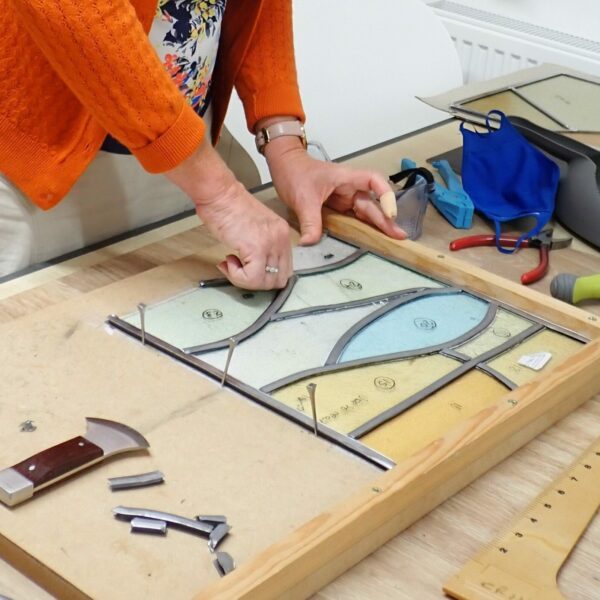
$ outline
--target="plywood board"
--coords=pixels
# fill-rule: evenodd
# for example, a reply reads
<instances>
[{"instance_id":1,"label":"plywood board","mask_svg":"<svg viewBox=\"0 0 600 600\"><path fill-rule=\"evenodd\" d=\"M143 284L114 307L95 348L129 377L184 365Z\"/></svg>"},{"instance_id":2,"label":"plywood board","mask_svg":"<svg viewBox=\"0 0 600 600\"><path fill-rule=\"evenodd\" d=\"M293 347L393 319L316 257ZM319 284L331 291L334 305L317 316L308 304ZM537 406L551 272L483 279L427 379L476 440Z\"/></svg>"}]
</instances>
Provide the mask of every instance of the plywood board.
<instances>
[{"instance_id":1,"label":"plywood board","mask_svg":"<svg viewBox=\"0 0 600 600\"><path fill-rule=\"evenodd\" d=\"M47 566L47 573L35 573L55 592L98 598L167 597L186 598L218 578L205 540L173 530L164 539L130 534L128 524L115 520L110 510L116 505L143 506L187 515L225 513L233 526L230 538L222 545L240 564L374 479L379 470L332 445L188 369L106 327L103 317L113 310L127 310L139 300L158 300L160 290L178 291L209 271L198 260L186 260L156 269L2 327L0 357L5 372L11 375L0 380L0 417L4 443L0 449L0 464L9 466L43 448L83 432L85 415L119 420L139 430L151 443L150 455L122 456L40 493L38 497L12 509L0 507L1 552L22 566L34 568L24 553ZM154 470L164 470L166 485L111 494L106 483L108 477ZM20 432L19 423L31 418L38 428L32 433Z\"/></svg>"}]
</instances>

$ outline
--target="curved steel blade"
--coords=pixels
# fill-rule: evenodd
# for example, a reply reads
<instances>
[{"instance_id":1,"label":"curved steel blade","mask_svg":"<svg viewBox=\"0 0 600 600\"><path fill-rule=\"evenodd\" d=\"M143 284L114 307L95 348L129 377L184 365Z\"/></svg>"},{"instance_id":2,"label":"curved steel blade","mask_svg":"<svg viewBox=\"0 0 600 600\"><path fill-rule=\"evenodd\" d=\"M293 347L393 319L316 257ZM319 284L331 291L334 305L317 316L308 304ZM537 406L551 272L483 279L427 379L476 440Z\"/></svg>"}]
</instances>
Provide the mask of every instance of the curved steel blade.
<instances>
[{"instance_id":1,"label":"curved steel blade","mask_svg":"<svg viewBox=\"0 0 600 600\"><path fill-rule=\"evenodd\" d=\"M146 448L149 448L149 443L140 433L129 427L123 424L109 420L98 418L86 418L87 428L85 438L101 448L104 452L105 457L121 452Z\"/></svg>"}]
</instances>

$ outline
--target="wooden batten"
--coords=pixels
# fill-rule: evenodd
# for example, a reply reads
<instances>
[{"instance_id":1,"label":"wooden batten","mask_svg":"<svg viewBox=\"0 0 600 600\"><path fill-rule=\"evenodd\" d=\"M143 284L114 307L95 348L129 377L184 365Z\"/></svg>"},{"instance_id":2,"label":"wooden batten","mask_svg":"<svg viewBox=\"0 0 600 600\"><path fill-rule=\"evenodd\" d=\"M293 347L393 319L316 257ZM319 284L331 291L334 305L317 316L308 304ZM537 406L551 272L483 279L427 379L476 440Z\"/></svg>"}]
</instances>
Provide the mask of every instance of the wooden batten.
<instances>
[{"instance_id":1,"label":"wooden batten","mask_svg":"<svg viewBox=\"0 0 600 600\"><path fill-rule=\"evenodd\" d=\"M196 600L241 598L266 600L306 598L334 579L563 417L570 413L600 390L600 329L597 318L581 310L432 250L413 242L398 242L382 236L366 225L336 213L327 212L326 226L331 233L405 262L423 271L537 315L594 340L548 374L509 393L499 401L450 430L443 437L399 464L352 498L312 520L217 583L200 592Z\"/></svg>"},{"instance_id":2,"label":"wooden batten","mask_svg":"<svg viewBox=\"0 0 600 600\"><path fill-rule=\"evenodd\" d=\"M397 241L382 235L370 226L350 217L326 209L325 218L325 226L331 233L387 256L394 257L419 270L431 275L451 282L458 287L463 287L531 313L592 339L600 336L600 321L598 317L576 307L540 293L523 285L509 281L504 278L467 263L447 253L441 253L411 240Z\"/></svg>"}]
</instances>

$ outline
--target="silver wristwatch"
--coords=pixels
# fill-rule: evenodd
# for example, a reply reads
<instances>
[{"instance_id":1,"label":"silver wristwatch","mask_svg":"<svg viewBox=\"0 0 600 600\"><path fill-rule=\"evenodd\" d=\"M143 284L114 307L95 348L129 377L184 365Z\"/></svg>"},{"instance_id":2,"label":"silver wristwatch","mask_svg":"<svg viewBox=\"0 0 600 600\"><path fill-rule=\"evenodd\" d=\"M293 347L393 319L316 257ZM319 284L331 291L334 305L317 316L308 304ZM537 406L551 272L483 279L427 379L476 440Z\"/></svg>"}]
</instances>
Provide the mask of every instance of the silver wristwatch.
<instances>
[{"instance_id":1,"label":"silver wristwatch","mask_svg":"<svg viewBox=\"0 0 600 600\"><path fill-rule=\"evenodd\" d=\"M264 154L266 145L271 141L279 137L286 136L292 136L299 137L304 147L307 148L307 142L305 130L303 124L298 120L292 120L288 121L283 121L275 123L259 130L255 137L256 147L259 153Z\"/></svg>"}]
</instances>

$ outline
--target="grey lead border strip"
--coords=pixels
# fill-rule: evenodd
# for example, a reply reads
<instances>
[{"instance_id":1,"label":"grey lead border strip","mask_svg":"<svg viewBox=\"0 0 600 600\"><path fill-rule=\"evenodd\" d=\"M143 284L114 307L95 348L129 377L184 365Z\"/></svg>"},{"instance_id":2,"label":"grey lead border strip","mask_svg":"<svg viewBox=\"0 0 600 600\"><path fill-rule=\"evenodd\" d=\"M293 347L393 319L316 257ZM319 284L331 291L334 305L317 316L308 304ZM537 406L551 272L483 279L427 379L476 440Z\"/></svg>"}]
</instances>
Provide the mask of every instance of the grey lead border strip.
<instances>
[{"instance_id":1,"label":"grey lead border strip","mask_svg":"<svg viewBox=\"0 0 600 600\"><path fill-rule=\"evenodd\" d=\"M368 326L372 323L398 307L412 302L424 297L431 296L451 294L468 294L457 288L433 288L404 297L401 297L388 303L380 309L368 315L359 321L344 333L335 345L327 359L325 365L329 365L336 364L344 350L352 338L356 336L360 331ZM479 325L458 338L449 342L432 346L438 350L449 345L459 345L462 339L468 340L484 328L487 327L495 315L496 310L496 306L490 303L486 315ZM484 327L479 327L484 323Z\"/></svg>"},{"instance_id":2,"label":"grey lead border strip","mask_svg":"<svg viewBox=\"0 0 600 600\"><path fill-rule=\"evenodd\" d=\"M480 363L474 368L491 376L507 387L510 390L515 390L518 386L513 381L498 371L490 367L486 364ZM462 362L468 362L472 358L456 350L451 348L452 349L447 349L440 352L441 355L456 359Z\"/></svg>"},{"instance_id":3,"label":"grey lead border strip","mask_svg":"<svg viewBox=\"0 0 600 600\"><path fill-rule=\"evenodd\" d=\"M357 300L349 301L336 304L321 305L293 310L284 312L278 312L271 317L271 322L275 322L302 316L308 316L321 313L333 311L350 309L368 305L391 301L403 296L412 295L424 291L437 288L426 288L421 287L417 288L409 288L405 290L400 290Z\"/></svg>"},{"instance_id":4,"label":"grey lead border strip","mask_svg":"<svg viewBox=\"0 0 600 600\"><path fill-rule=\"evenodd\" d=\"M486 364L479 364L475 369L486 373L497 380L504 385L510 390L513 390L520 386L501 373L495 369Z\"/></svg>"},{"instance_id":5,"label":"grey lead border strip","mask_svg":"<svg viewBox=\"0 0 600 600\"><path fill-rule=\"evenodd\" d=\"M339 261L325 265L294 271L294 274L301 276L307 276L319 274L344 267L354 262L369 253L367 250L358 248L356 251L343 259Z\"/></svg>"},{"instance_id":6,"label":"grey lead border strip","mask_svg":"<svg viewBox=\"0 0 600 600\"><path fill-rule=\"evenodd\" d=\"M438 391L445 386L479 365L511 349L543 329L542 325L535 325L515 336L503 344L464 363L456 369L407 399L381 413L347 434L351 437L359 438L391 419L401 414L428 396Z\"/></svg>"},{"instance_id":7,"label":"grey lead border strip","mask_svg":"<svg viewBox=\"0 0 600 600\"><path fill-rule=\"evenodd\" d=\"M280 414L298 423L312 432L314 423L312 419L266 394L228 375L226 380L234 389ZM336 431L319 422L318 429L320 436L365 459L376 466L387 470L395 466L395 462L384 455L347 436ZM223 372L193 355L189 354L151 334L146 333L145 337L146 345L153 347L205 374L220 380ZM141 330L115 315L110 315L107 320L109 324L126 334L141 340Z\"/></svg>"},{"instance_id":8,"label":"grey lead border strip","mask_svg":"<svg viewBox=\"0 0 600 600\"><path fill-rule=\"evenodd\" d=\"M293 276L289 279L285 288L278 293L266 309L252 325L236 335L235 338L237 342L241 341L249 337L264 327L270 320L272 315L277 312L289 297L297 281L297 277ZM229 339L230 338L214 342L183 348L183 352L190 354L200 353L228 347Z\"/></svg>"},{"instance_id":9,"label":"grey lead border strip","mask_svg":"<svg viewBox=\"0 0 600 600\"><path fill-rule=\"evenodd\" d=\"M470 339L487 328L495 318L497 305L490 303L487 313L478 325L461 336L451 341L415 350L415 349L353 360L342 363L330 363L326 362L325 366L308 369L290 375L275 381L260 388L264 393L271 393L281 388L312 376L318 376L330 373L377 364L392 362L405 359L422 357L442 351L450 344L459 345ZM461 357L451 356L464 362L470 357ZM390 310L404 303L399 301L395 306L391 307Z\"/></svg>"},{"instance_id":10,"label":"grey lead border strip","mask_svg":"<svg viewBox=\"0 0 600 600\"><path fill-rule=\"evenodd\" d=\"M299 276L314 275L344 267L354 262L370 252L362 248L357 250L343 259L326 265L294 271L293 276ZM228 279L224 278L212 278L214 279L202 280L199 281L199 287L203 288L214 287L218 287L232 285Z\"/></svg>"}]
</instances>

